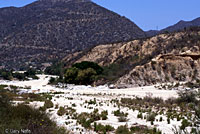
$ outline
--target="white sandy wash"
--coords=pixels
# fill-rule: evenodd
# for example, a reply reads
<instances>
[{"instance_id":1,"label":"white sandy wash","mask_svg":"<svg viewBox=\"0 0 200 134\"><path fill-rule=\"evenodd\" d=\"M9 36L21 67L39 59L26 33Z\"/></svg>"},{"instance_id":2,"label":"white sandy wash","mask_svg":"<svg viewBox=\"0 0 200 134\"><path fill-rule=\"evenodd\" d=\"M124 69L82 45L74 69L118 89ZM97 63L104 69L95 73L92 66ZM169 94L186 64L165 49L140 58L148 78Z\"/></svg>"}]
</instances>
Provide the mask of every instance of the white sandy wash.
<instances>
[{"instance_id":1,"label":"white sandy wash","mask_svg":"<svg viewBox=\"0 0 200 134\"><path fill-rule=\"evenodd\" d=\"M75 107L73 106L77 113L87 112L89 113L97 109L101 112L101 111L108 110L108 120L102 120L96 122L105 125L109 124L115 128L121 125L127 124L129 127L135 124L144 125L151 127L155 127L162 131L163 134L171 134L173 133L172 129L174 125L179 126L181 125L181 121L171 120L170 124L167 123L167 117L162 115L163 121L161 122L155 120L154 125L144 119L138 119L137 116L139 111L130 109L127 107L120 107L121 111L128 113L128 122L119 122L117 117L112 112L119 109L119 107L114 106L116 105L110 102L113 99L127 98L140 97L150 96L163 98L164 100L173 97L178 98L177 91L173 90L159 90L152 86L138 87L134 88L122 89L110 89L106 86L90 87L92 86L84 86L68 85L65 87L61 88L49 85L48 84L50 77L54 77L56 76L44 75L36 75L40 78L38 80L20 81L8 81L0 80L0 84L20 86L18 87L24 87L19 91L22 93L31 93L64 92L61 94L55 94L52 101L55 105L66 107L72 107L72 103L76 105ZM57 113L58 109L51 108L46 111L50 113L52 119L56 121L58 125L63 126L75 133L79 133L81 132L86 134L91 133L95 132L88 131L76 123L76 120L70 119L69 120L67 115L62 116L58 116ZM84 101L94 100L95 97L97 104L101 103L102 105L89 105ZM29 103L36 107L43 106L44 103L38 102L33 102ZM161 115L159 115L155 118L159 120ZM70 123L66 125L66 122L70 122ZM23 89L28 88L29 89Z\"/></svg>"}]
</instances>

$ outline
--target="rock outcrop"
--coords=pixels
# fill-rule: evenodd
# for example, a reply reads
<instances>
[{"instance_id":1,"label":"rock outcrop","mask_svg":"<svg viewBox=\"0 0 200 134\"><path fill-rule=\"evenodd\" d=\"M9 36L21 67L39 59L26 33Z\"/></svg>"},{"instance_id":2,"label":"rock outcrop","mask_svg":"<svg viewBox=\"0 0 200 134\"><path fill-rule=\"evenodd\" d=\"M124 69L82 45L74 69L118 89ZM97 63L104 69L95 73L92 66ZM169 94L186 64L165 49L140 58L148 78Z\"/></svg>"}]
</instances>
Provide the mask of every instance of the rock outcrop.
<instances>
[{"instance_id":1,"label":"rock outcrop","mask_svg":"<svg viewBox=\"0 0 200 134\"><path fill-rule=\"evenodd\" d=\"M200 29L197 28L196 30L189 30L175 33L163 34L153 37L146 39L130 41L130 42L121 43L105 45L101 45L93 48L86 52L79 52L78 56L73 55L71 59L70 56L64 60L65 62L70 64L75 62L88 61L92 61L98 63L103 66L108 66L114 64L122 64L127 67L124 75L115 82L116 85L125 87L150 85L163 82L189 81L200 79L200 45ZM117 71L122 71L121 69ZM76 60L72 60L76 58Z\"/></svg>"},{"instance_id":2,"label":"rock outcrop","mask_svg":"<svg viewBox=\"0 0 200 134\"><path fill-rule=\"evenodd\" d=\"M170 55L161 55L156 58L156 61L155 59L148 63L142 66L138 66L136 67L127 74L119 79L116 84L117 86L121 87L142 86L155 84L160 83L171 82L190 81L194 81L200 79L200 53L196 54L180 55L168 54Z\"/></svg>"}]
</instances>

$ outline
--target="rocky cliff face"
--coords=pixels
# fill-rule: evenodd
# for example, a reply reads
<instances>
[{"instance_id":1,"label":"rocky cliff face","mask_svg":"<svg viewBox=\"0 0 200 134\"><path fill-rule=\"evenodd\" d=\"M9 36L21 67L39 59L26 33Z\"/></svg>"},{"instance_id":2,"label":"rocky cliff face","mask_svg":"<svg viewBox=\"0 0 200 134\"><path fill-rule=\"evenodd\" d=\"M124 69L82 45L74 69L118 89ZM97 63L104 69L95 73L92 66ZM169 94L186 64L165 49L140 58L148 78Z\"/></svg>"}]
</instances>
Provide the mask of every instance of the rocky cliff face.
<instances>
[{"instance_id":1,"label":"rocky cliff face","mask_svg":"<svg viewBox=\"0 0 200 134\"><path fill-rule=\"evenodd\" d=\"M145 33L136 25L128 19L97 5L89 0L40 0L35 2L24 7L18 8L13 7L0 9L0 38L1 48L0 57L4 60L0 60L4 65L16 67L23 66L27 62L31 62L37 65L44 62L49 62L62 59L65 56L70 53L86 49L99 44L104 44L114 42L118 42L125 41L133 39L145 37Z\"/></svg>"},{"instance_id":2,"label":"rocky cliff face","mask_svg":"<svg viewBox=\"0 0 200 134\"><path fill-rule=\"evenodd\" d=\"M126 87L139 86L150 85L160 83L170 82L191 81L195 81L199 79L200 79L200 53L193 54L189 53L191 54L179 55L172 55L174 54L166 55L161 55L157 57L158 59L145 64L145 65L136 67L127 74L122 77L117 81L116 85L119 87ZM192 57L197 57L195 58Z\"/></svg>"},{"instance_id":3,"label":"rocky cliff face","mask_svg":"<svg viewBox=\"0 0 200 134\"><path fill-rule=\"evenodd\" d=\"M84 53L79 53L76 60L71 60L71 61L75 62L86 61L93 61L98 63L103 66L107 65L116 64L124 64L128 66L128 72L118 79L115 85L128 87L131 86L136 86L149 85L158 83L163 82L188 81L200 79L199 69L200 63L200 29L196 28L198 29L192 31L190 30L181 32L166 34L157 35L157 36L143 40L136 40L124 43L113 44L105 45L101 45L94 48ZM68 57L68 61L70 61L70 56ZM77 57L74 54L73 57Z\"/></svg>"}]
</instances>

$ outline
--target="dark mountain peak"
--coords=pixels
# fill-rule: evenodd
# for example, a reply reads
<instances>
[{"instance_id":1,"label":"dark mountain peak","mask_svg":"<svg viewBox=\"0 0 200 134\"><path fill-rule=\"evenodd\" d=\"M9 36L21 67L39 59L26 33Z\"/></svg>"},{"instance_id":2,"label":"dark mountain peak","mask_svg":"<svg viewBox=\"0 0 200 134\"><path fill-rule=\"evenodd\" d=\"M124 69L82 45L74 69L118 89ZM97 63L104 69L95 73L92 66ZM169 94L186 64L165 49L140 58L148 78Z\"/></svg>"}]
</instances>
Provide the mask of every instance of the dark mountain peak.
<instances>
[{"instance_id":1,"label":"dark mountain peak","mask_svg":"<svg viewBox=\"0 0 200 134\"><path fill-rule=\"evenodd\" d=\"M39 0L39 1L52 2L75 2L73 3L82 2L91 2L91 0Z\"/></svg>"},{"instance_id":2,"label":"dark mountain peak","mask_svg":"<svg viewBox=\"0 0 200 134\"><path fill-rule=\"evenodd\" d=\"M152 36L156 36L155 35L167 32L173 32L180 31L186 28L197 27L199 27L200 25L200 17L197 18L191 21L186 21L182 20L175 24L159 31L157 31L151 30L146 32L146 35L150 37Z\"/></svg>"},{"instance_id":3,"label":"dark mountain peak","mask_svg":"<svg viewBox=\"0 0 200 134\"><path fill-rule=\"evenodd\" d=\"M176 24L181 24L186 22L187 21L181 20Z\"/></svg>"},{"instance_id":4,"label":"dark mountain peak","mask_svg":"<svg viewBox=\"0 0 200 134\"><path fill-rule=\"evenodd\" d=\"M14 67L23 66L26 64L37 66L41 63L59 61L68 54L78 51L88 49L92 47L100 44L104 44L116 42L122 42L145 37L145 33L138 26L128 19L117 14L94 3L89 0L39 0L24 7L16 8L12 11L9 7L7 11L2 12L2 9L0 9L0 43L5 44L4 48L1 48L0 55L0 62L4 65L9 67L14 66Z\"/></svg>"},{"instance_id":5,"label":"dark mountain peak","mask_svg":"<svg viewBox=\"0 0 200 134\"><path fill-rule=\"evenodd\" d=\"M199 22L200 24L200 17L197 18L192 21L193 22Z\"/></svg>"}]
</instances>

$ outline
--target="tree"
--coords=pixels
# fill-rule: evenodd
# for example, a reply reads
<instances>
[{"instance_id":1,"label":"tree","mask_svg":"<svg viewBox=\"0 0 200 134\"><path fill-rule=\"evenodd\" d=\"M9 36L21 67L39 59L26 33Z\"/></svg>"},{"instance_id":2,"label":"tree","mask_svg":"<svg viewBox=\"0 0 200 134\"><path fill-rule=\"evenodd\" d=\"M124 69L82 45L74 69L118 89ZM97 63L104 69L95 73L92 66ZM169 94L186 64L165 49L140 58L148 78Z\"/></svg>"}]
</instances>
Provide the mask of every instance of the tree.
<instances>
[{"instance_id":1,"label":"tree","mask_svg":"<svg viewBox=\"0 0 200 134\"><path fill-rule=\"evenodd\" d=\"M24 73L19 73L17 72L12 74L14 78L17 78L19 80L25 80L25 76Z\"/></svg>"},{"instance_id":2,"label":"tree","mask_svg":"<svg viewBox=\"0 0 200 134\"><path fill-rule=\"evenodd\" d=\"M98 75L101 74L102 74L103 70L103 68L96 63L87 61L83 61L79 63L75 63L75 64L71 66L74 67L75 67L82 70L89 68L91 68L95 70Z\"/></svg>"},{"instance_id":3,"label":"tree","mask_svg":"<svg viewBox=\"0 0 200 134\"><path fill-rule=\"evenodd\" d=\"M79 83L80 84L87 84L85 85L90 84L95 80L96 73L97 74L95 70L92 68L86 68L88 69L80 70L79 70L77 78L77 80Z\"/></svg>"},{"instance_id":4,"label":"tree","mask_svg":"<svg viewBox=\"0 0 200 134\"><path fill-rule=\"evenodd\" d=\"M10 72L5 71L1 73L1 75L4 79L9 80L13 79L12 78L12 76L11 72Z\"/></svg>"},{"instance_id":5,"label":"tree","mask_svg":"<svg viewBox=\"0 0 200 134\"><path fill-rule=\"evenodd\" d=\"M51 77L49 81L50 84L52 84L56 83L56 79L53 77Z\"/></svg>"},{"instance_id":6,"label":"tree","mask_svg":"<svg viewBox=\"0 0 200 134\"><path fill-rule=\"evenodd\" d=\"M67 69L66 73L64 75L65 79L64 77L65 81L64 79L65 83L73 84L77 84L77 81L76 81L79 70L78 68L74 67Z\"/></svg>"},{"instance_id":7,"label":"tree","mask_svg":"<svg viewBox=\"0 0 200 134\"><path fill-rule=\"evenodd\" d=\"M27 76L32 76L36 75L36 70L32 68L31 68L27 70L24 74Z\"/></svg>"},{"instance_id":8,"label":"tree","mask_svg":"<svg viewBox=\"0 0 200 134\"><path fill-rule=\"evenodd\" d=\"M63 76L64 72L65 72L64 65L63 63L55 63L57 64L53 64L52 66L46 68L45 71L46 74L54 75Z\"/></svg>"}]
</instances>

